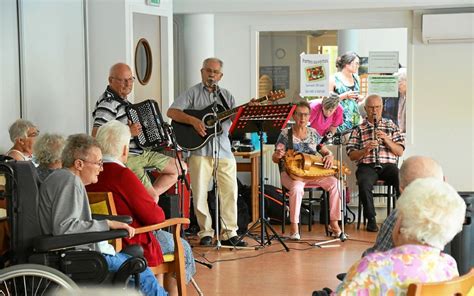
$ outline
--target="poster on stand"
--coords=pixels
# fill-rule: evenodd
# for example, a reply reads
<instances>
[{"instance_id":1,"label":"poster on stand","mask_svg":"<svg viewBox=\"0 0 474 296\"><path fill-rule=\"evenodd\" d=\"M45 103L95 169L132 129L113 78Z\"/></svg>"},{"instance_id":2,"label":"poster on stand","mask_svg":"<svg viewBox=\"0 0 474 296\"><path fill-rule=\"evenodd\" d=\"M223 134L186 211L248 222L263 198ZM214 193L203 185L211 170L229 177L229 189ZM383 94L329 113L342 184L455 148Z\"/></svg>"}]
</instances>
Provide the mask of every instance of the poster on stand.
<instances>
[{"instance_id":1,"label":"poster on stand","mask_svg":"<svg viewBox=\"0 0 474 296\"><path fill-rule=\"evenodd\" d=\"M300 97L328 96L329 94L328 86L329 82L329 55L313 54L306 54L302 53L300 56L300 67L301 71L300 76Z\"/></svg>"}]
</instances>

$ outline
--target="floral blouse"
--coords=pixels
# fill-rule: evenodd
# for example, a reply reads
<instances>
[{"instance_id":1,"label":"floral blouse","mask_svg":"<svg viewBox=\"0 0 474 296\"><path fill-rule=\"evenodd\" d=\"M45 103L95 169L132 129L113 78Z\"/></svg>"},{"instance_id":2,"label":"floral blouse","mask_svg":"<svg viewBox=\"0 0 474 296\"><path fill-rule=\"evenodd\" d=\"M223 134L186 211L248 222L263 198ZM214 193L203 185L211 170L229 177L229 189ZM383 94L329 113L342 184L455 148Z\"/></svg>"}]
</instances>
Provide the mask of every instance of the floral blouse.
<instances>
[{"instance_id":1,"label":"floral blouse","mask_svg":"<svg viewBox=\"0 0 474 296\"><path fill-rule=\"evenodd\" d=\"M410 283L421 282L433 282L449 280L459 275L456 262L450 255L443 253L438 249L429 246L417 245L403 245L384 252L372 253L361 259L352 266L348 272L344 281L340 284L335 292L335 295L355 295L359 296L378 295L406 295L407 290Z\"/></svg>"}]
</instances>

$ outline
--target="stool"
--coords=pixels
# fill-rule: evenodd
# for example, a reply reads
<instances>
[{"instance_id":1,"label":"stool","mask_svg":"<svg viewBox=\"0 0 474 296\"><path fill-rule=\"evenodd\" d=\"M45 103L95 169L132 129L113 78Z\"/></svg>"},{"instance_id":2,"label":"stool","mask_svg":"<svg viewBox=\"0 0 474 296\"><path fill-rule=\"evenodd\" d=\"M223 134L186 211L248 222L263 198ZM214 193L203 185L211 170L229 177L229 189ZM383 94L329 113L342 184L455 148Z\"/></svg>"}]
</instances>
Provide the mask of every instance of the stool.
<instances>
[{"instance_id":1,"label":"stool","mask_svg":"<svg viewBox=\"0 0 474 296\"><path fill-rule=\"evenodd\" d=\"M396 192L394 186L392 185L385 184L385 181L381 180L377 180L375 184L374 185L374 190L376 186L379 187L383 187L386 189L382 191L384 192L378 192L372 191L373 197L386 197L387 199L387 218L390 214L392 206L394 210L396 203ZM363 206L360 197L358 199L358 214L357 229L360 229L361 219L363 215ZM366 224L366 220L367 220L364 216L363 223L365 227Z\"/></svg>"},{"instance_id":2,"label":"stool","mask_svg":"<svg viewBox=\"0 0 474 296\"><path fill-rule=\"evenodd\" d=\"M325 232L327 237L329 234L328 226L329 224L329 194L320 187L314 186L308 186L304 188L304 191L309 193L309 199L303 199L301 206L308 205L309 209L309 216L308 231L312 231L313 215L314 217L313 207L318 201L322 206L323 200L325 205L324 209L325 213ZM287 211L288 213L287 206L289 203L288 190L282 185L282 199L283 203L282 210L282 233L285 233L286 217ZM313 193L317 191L321 191L321 196L318 198L313 197ZM300 216L301 218L301 211Z\"/></svg>"}]
</instances>

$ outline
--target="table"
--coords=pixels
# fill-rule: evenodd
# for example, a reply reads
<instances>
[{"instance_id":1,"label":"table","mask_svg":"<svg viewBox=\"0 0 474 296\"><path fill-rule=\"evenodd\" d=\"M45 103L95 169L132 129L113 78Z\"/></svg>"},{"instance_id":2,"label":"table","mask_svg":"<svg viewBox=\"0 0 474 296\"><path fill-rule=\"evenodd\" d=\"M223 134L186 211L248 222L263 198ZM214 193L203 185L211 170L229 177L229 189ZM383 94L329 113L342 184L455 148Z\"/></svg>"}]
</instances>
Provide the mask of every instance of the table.
<instances>
[{"instance_id":1,"label":"table","mask_svg":"<svg viewBox=\"0 0 474 296\"><path fill-rule=\"evenodd\" d=\"M240 162L236 158L237 164L237 172L250 172L251 176L251 196L252 222L258 221L259 215L259 170L260 150L249 152L234 152L235 158L240 157L246 159L250 159L250 162ZM271 149L266 147L264 149L264 153L266 153L266 150Z\"/></svg>"}]
</instances>

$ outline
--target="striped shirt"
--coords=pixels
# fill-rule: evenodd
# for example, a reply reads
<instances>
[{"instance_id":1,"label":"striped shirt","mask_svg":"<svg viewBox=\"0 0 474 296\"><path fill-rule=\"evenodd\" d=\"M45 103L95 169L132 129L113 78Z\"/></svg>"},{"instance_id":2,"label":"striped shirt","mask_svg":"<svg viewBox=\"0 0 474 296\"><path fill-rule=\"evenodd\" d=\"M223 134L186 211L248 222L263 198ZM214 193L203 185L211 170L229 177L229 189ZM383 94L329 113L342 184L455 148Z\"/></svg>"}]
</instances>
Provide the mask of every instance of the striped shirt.
<instances>
[{"instance_id":1,"label":"striped shirt","mask_svg":"<svg viewBox=\"0 0 474 296\"><path fill-rule=\"evenodd\" d=\"M117 120L127 125L128 123L128 118L126 112L126 107L132 103L122 98L117 94L108 86L107 86L106 90L100 97L96 103L95 109L92 114L93 116L93 127L99 127L112 120ZM140 149L132 137L130 140L129 152L133 154L142 154L144 150Z\"/></svg>"},{"instance_id":2,"label":"striped shirt","mask_svg":"<svg viewBox=\"0 0 474 296\"><path fill-rule=\"evenodd\" d=\"M366 118L360 125L355 127L352 132L346 147L347 154L349 155L352 151L361 150L367 145L367 142L374 139L374 126ZM382 118L378 125L378 130L382 131L388 135L393 142L405 147L405 139L398 126L388 119ZM378 158L380 163L397 163L397 156L393 153L390 150L382 141L378 149ZM376 162L376 148L368 155L357 161L357 164L371 164Z\"/></svg>"}]
</instances>

